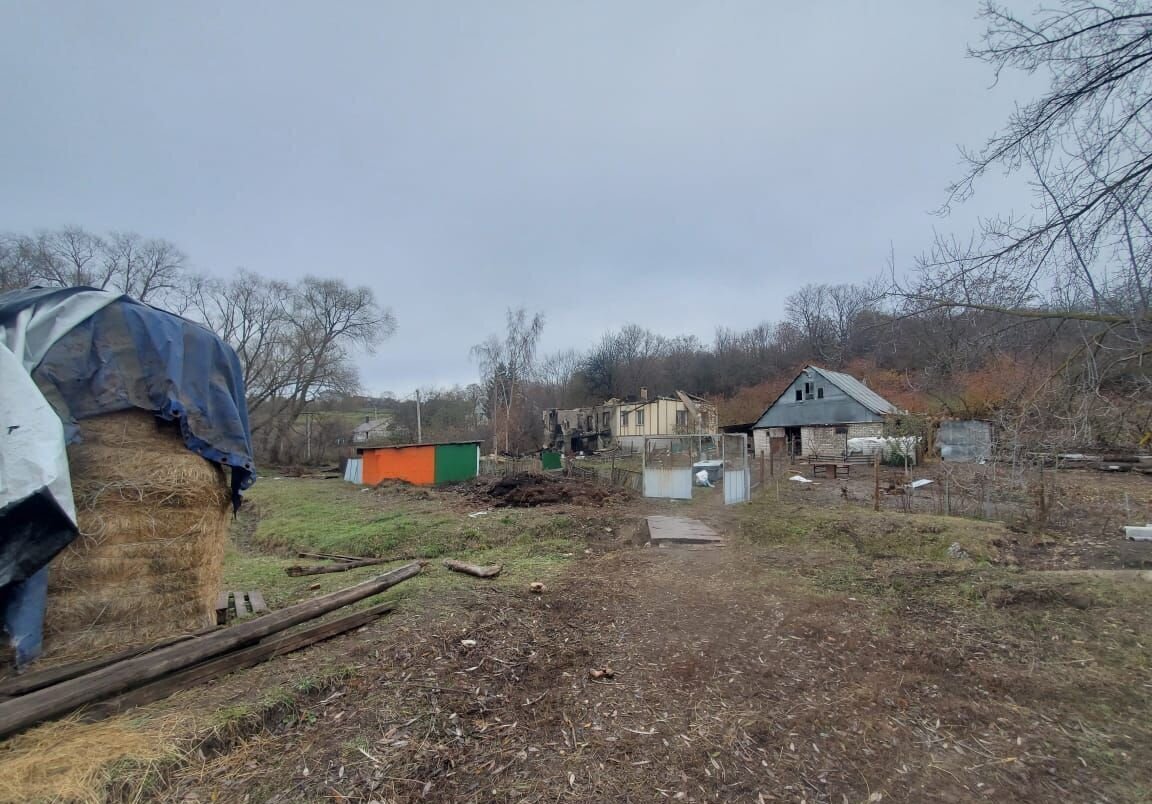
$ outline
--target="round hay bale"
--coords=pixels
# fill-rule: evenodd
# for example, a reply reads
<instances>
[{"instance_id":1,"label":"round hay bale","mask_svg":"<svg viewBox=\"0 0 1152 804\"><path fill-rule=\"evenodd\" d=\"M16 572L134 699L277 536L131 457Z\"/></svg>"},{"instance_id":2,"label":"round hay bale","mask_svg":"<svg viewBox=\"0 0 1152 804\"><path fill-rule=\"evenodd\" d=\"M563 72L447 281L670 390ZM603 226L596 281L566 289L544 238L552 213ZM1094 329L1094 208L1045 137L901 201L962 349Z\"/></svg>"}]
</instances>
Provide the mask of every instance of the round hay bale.
<instances>
[{"instance_id":1,"label":"round hay bale","mask_svg":"<svg viewBox=\"0 0 1152 804\"><path fill-rule=\"evenodd\" d=\"M176 424L165 422L144 411L134 409L79 421L82 441L67 449L80 536L50 564L49 592L45 626L46 648L57 657L112 647L124 647L202 629L215 623L215 601L221 586L222 565L228 536L230 493L223 469L187 449Z\"/></svg>"}]
</instances>

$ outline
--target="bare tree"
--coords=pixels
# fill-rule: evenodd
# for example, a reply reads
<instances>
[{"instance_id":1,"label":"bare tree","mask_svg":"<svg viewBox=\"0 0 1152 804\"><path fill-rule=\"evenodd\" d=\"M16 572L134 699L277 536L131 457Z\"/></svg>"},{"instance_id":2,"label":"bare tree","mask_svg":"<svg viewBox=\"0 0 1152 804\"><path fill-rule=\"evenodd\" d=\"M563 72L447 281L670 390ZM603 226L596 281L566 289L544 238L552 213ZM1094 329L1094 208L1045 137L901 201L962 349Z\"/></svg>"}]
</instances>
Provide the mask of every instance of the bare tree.
<instances>
[{"instance_id":1,"label":"bare tree","mask_svg":"<svg viewBox=\"0 0 1152 804\"><path fill-rule=\"evenodd\" d=\"M58 230L41 232L34 235L13 235L5 237L0 248L0 267L4 272L3 283L8 287L24 286L35 283L65 287L86 286L125 293L141 301L179 303L183 295L175 293L184 277L186 257L172 242L161 239L146 239L135 233L113 233L103 238L78 227L66 227Z\"/></svg>"},{"instance_id":2,"label":"bare tree","mask_svg":"<svg viewBox=\"0 0 1152 804\"><path fill-rule=\"evenodd\" d=\"M244 371L253 430L271 460L284 457L294 425L310 403L325 393L352 394L358 389L358 373L352 358L357 351L372 352L379 342L393 333L397 324L392 313L378 305L370 288L349 286L339 280L308 277L293 285L241 271L233 280L226 281L197 277L189 288L190 311L235 348Z\"/></svg>"},{"instance_id":3,"label":"bare tree","mask_svg":"<svg viewBox=\"0 0 1152 804\"><path fill-rule=\"evenodd\" d=\"M135 233L127 232L117 232L103 240L101 250L107 284L141 301L156 303L162 300L182 306L182 294L175 293L184 277L187 259L185 254L171 242L163 239L146 239Z\"/></svg>"},{"instance_id":4,"label":"bare tree","mask_svg":"<svg viewBox=\"0 0 1152 804\"><path fill-rule=\"evenodd\" d=\"M828 287L826 293L827 298L828 326L834 346L834 360L838 367L849 359L853 339L856 337L862 319L865 313L876 311L886 292L878 280L873 280L863 284L839 284Z\"/></svg>"},{"instance_id":5,"label":"bare tree","mask_svg":"<svg viewBox=\"0 0 1152 804\"><path fill-rule=\"evenodd\" d=\"M190 281L186 295L189 301L189 314L203 322L236 350L242 366L254 432L258 431L270 421L265 408L283 396L291 384L293 362L288 333L289 301L293 289L288 283L268 279L241 269L231 280L197 276Z\"/></svg>"},{"instance_id":6,"label":"bare tree","mask_svg":"<svg viewBox=\"0 0 1152 804\"><path fill-rule=\"evenodd\" d=\"M34 281L34 271L30 256L24 248L20 238L16 236L0 235L0 291L6 291L26 287Z\"/></svg>"},{"instance_id":7,"label":"bare tree","mask_svg":"<svg viewBox=\"0 0 1152 804\"><path fill-rule=\"evenodd\" d=\"M830 300L828 286L821 284L807 284L786 298L785 309L788 320L794 327L805 335L811 355L823 360L828 360L831 352Z\"/></svg>"},{"instance_id":8,"label":"bare tree","mask_svg":"<svg viewBox=\"0 0 1152 804\"><path fill-rule=\"evenodd\" d=\"M580 369L583 357L576 349L565 349L547 355L540 360L535 375L535 379L552 400L552 404L558 406L562 405L576 376Z\"/></svg>"},{"instance_id":9,"label":"bare tree","mask_svg":"<svg viewBox=\"0 0 1152 804\"><path fill-rule=\"evenodd\" d=\"M948 205L968 199L976 182L990 170L1025 171L1037 199L1032 217L986 219L971 240L940 238L931 252L920 260L915 278L897 291L919 310L960 307L1016 318L1059 322L1076 328L1083 341L1076 354L1099 364L1101 376L1145 362L1152 337L1152 207L1152 4L1144 0L1063 0L1057 9L1037 11L1034 19L1025 19L990 1L982 11L988 27L982 44L970 54L992 65L998 75L1007 68L1048 75L1049 88L1038 98L1017 108L1005 127L979 151L967 154L968 171L950 190Z\"/></svg>"},{"instance_id":10,"label":"bare tree","mask_svg":"<svg viewBox=\"0 0 1152 804\"><path fill-rule=\"evenodd\" d=\"M537 344L544 325L543 315L538 313L529 318L525 308L508 309L506 316L506 329L503 338L494 334L471 350L472 357L478 362L483 383L489 394L494 444L503 443L504 452L510 452L512 448L512 432L515 413L523 395L524 386L533 376Z\"/></svg>"}]
</instances>

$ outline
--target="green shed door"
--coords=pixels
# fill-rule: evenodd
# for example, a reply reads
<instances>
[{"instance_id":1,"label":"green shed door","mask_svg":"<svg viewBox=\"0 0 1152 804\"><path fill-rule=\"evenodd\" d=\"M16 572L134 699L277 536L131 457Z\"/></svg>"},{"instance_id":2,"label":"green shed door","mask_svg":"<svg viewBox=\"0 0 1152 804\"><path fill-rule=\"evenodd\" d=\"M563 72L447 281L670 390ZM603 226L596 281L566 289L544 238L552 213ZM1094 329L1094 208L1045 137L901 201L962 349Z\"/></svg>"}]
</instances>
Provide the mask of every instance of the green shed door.
<instances>
[{"instance_id":1,"label":"green shed door","mask_svg":"<svg viewBox=\"0 0 1152 804\"><path fill-rule=\"evenodd\" d=\"M472 444L453 444L435 446L435 484L454 482L472 479L477 476L478 445Z\"/></svg>"}]
</instances>

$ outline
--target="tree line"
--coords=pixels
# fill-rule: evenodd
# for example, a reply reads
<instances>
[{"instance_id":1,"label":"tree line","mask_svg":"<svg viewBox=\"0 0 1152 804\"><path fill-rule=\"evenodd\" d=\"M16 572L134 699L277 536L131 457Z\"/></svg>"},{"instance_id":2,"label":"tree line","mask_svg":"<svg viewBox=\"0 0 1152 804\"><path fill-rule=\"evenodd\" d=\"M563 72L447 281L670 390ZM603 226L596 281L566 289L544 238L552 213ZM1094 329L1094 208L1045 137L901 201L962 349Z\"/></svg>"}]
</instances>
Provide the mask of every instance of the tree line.
<instances>
[{"instance_id":1,"label":"tree line","mask_svg":"<svg viewBox=\"0 0 1152 804\"><path fill-rule=\"evenodd\" d=\"M350 286L341 279L307 276L295 282L272 279L244 270L225 280L190 270L187 256L171 241L122 232L94 234L76 226L34 233L0 235L0 291L29 286L87 286L126 293L134 298L175 312L207 326L236 350L243 370L255 446L262 461L287 462L307 457L311 451L308 437L301 427L301 417L323 397L352 395L359 391L359 377L353 357L357 351L371 351L396 330L393 313L378 303L371 288Z\"/></svg>"}]
</instances>

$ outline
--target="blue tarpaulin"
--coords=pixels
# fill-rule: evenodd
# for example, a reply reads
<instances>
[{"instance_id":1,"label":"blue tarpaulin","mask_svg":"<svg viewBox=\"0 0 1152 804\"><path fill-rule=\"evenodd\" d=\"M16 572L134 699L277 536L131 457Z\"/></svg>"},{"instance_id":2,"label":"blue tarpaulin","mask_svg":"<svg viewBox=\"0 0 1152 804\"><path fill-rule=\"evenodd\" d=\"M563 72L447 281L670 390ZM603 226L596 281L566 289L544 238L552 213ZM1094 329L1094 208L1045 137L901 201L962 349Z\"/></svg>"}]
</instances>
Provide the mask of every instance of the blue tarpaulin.
<instances>
[{"instance_id":1,"label":"blue tarpaulin","mask_svg":"<svg viewBox=\"0 0 1152 804\"><path fill-rule=\"evenodd\" d=\"M187 448L232 470L233 507L240 505L240 491L252 485L255 475L242 369L234 351L211 331L196 323L123 296L87 288L35 289L0 294L0 344L6 348L3 383L29 383L21 399L31 396L28 405L12 403L4 421L8 439L0 439L0 470L27 473L29 477L0 477L0 612L20 666L39 654L46 597L47 563L77 536L66 467L51 467L50 449L42 460L16 460L30 450L18 445L46 401L64 426L55 423L55 434L37 438L73 441L80 437L79 420L136 407L178 424ZM24 480L61 475L64 481L53 486ZM66 463L61 442L55 461ZM35 433L49 433L40 420ZM27 486L17 495L12 489Z\"/></svg>"}]
</instances>

